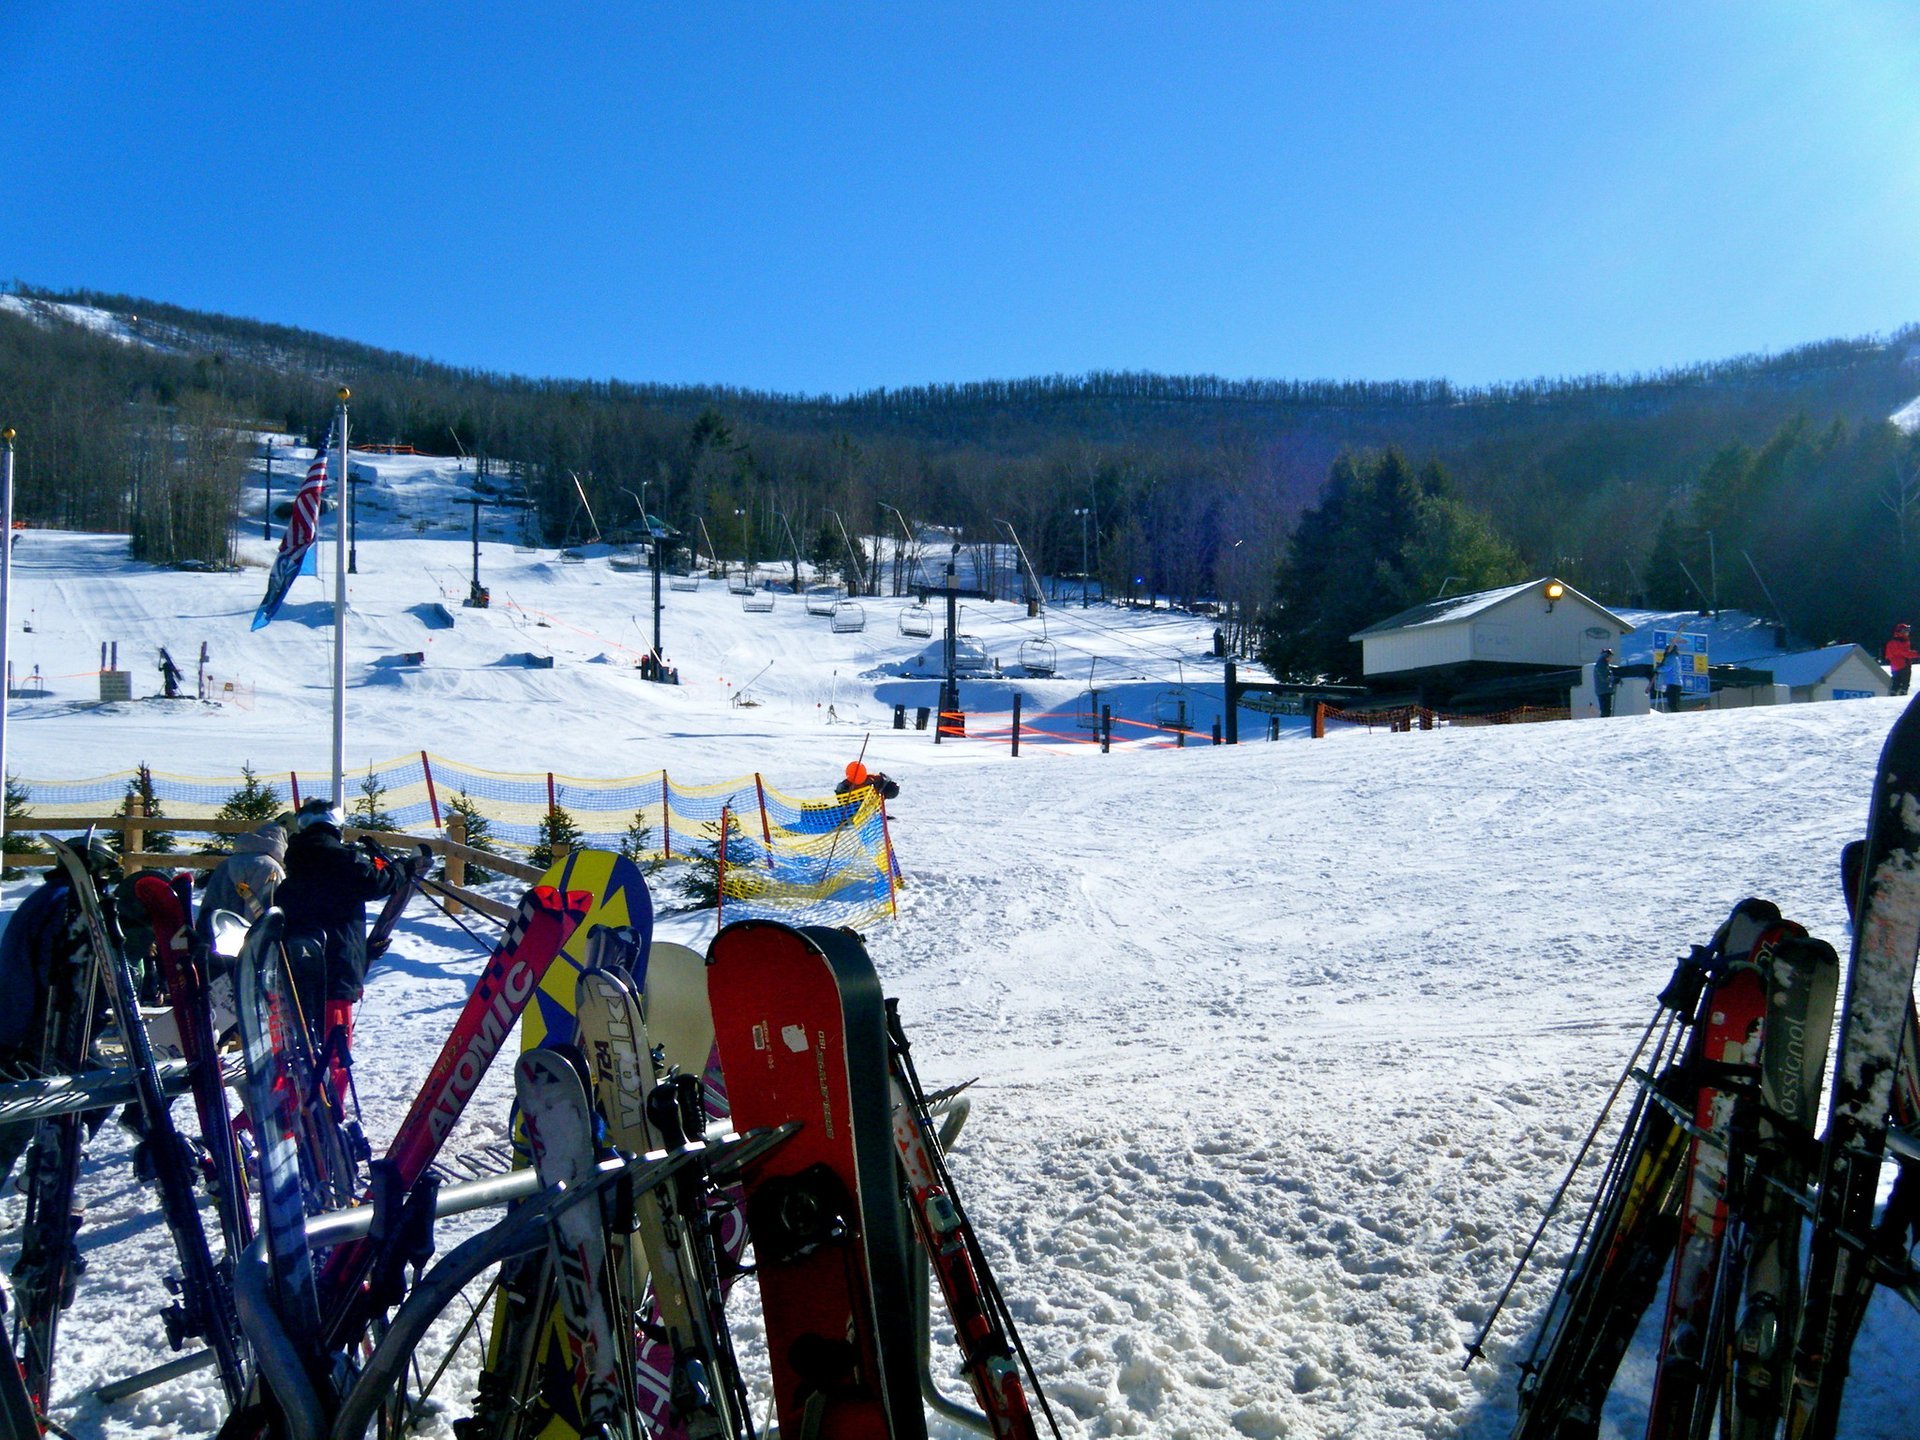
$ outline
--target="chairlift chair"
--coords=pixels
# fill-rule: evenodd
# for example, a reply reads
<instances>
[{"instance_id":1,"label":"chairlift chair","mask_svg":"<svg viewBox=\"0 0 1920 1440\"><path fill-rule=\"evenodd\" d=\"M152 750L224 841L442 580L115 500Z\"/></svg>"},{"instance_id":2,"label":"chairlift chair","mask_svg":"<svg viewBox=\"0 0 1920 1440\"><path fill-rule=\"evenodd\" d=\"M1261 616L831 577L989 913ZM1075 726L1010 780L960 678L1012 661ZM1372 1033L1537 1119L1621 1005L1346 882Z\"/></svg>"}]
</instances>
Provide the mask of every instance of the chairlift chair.
<instances>
[{"instance_id":1,"label":"chairlift chair","mask_svg":"<svg viewBox=\"0 0 1920 1440\"><path fill-rule=\"evenodd\" d=\"M730 593L738 595L751 595L755 589L750 571L744 568L738 575L729 572L726 577L727 586Z\"/></svg>"},{"instance_id":2,"label":"chairlift chair","mask_svg":"<svg viewBox=\"0 0 1920 1440\"><path fill-rule=\"evenodd\" d=\"M930 638L934 630L932 611L925 604L917 604L903 609L899 612L898 627L901 636L913 638Z\"/></svg>"},{"instance_id":3,"label":"chairlift chair","mask_svg":"<svg viewBox=\"0 0 1920 1440\"><path fill-rule=\"evenodd\" d=\"M701 576L695 571L683 574L674 574L669 577L669 588L675 591L694 592L700 589Z\"/></svg>"},{"instance_id":4,"label":"chairlift chair","mask_svg":"<svg viewBox=\"0 0 1920 1440\"><path fill-rule=\"evenodd\" d=\"M839 584L823 584L808 587L805 593L806 612L811 616L826 617L834 615L843 595L842 588Z\"/></svg>"},{"instance_id":5,"label":"chairlift chair","mask_svg":"<svg viewBox=\"0 0 1920 1440\"><path fill-rule=\"evenodd\" d=\"M1189 718L1186 692L1184 687L1176 687L1161 692L1154 702L1154 716L1156 724L1163 728L1187 728Z\"/></svg>"},{"instance_id":6,"label":"chairlift chair","mask_svg":"<svg viewBox=\"0 0 1920 1440\"><path fill-rule=\"evenodd\" d=\"M857 602L847 598L838 602L832 609L830 622L832 633L858 633L864 631L866 623L865 609Z\"/></svg>"},{"instance_id":7,"label":"chairlift chair","mask_svg":"<svg viewBox=\"0 0 1920 1440\"><path fill-rule=\"evenodd\" d=\"M770 613L774 608L776 599L772 591L752 590L743 599L743 611L747 613Z\"/></svg>"},{"instance_id":8,"label":"chairlift chair","mask_svg":"<svg viewBox=\"0 0 1920 1440\"><path fill-rule=\"evenodd\" d=\"M1043 638L1023 640L1018 653L1019 663L1027 676L1041 678L1054 676L1057 666L1057 650L1052 642Z\"/></svg>"}]
</instances>

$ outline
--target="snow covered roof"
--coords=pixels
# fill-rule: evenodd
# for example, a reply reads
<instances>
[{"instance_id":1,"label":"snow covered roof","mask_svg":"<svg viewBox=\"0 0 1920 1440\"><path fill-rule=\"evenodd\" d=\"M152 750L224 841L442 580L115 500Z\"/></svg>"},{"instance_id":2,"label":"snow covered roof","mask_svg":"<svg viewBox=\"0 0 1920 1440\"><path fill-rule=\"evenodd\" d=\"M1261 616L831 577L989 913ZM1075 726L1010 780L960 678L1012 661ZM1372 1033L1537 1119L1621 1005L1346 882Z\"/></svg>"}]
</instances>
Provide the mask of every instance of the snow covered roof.
<instances>
[{"instance_id":1,"label":"snow covered roof","mask_svg":"<svg viewBox=\"0 0 1920 1440\"><path fill-rule=\"evenodd\" d=\"M1473 617L1526 592L1539 589L1552 582L1555 577L1541 576L1517 584L1458 596L1438 598L1410 608L1353 634L1348 638L1358 640L1365 636L1423 626L1455 623ZM1619 616L1567 585L1564 599L1579 601L1630 628Z\"/></svg>"},{"instance_id":2,"label":"snow covered roof","mask_svg":"<svg viewBox=\"0 0 1920 1440\"><path fill-rule=\"evenodd\" d=\"M1791 636L1783 637L1776 622L1750 612L1731 609L1704 615L1695 610L1662 611L1627 609L1617 613L1633 627L1633 638L1619 641L1617 663L1629 664L1653 661L1653 638L1655 631L1705 634L1708 638L1708 656L1711 664L1770 664L1777 657L1807 648Z\"/></svg>"},{"instance_id":3,"label":"snow covered roof","mask_svg":"<svg viewBox=\"0 0 1920 1440\"><path fill-rule=\"evenodd\" d=\"M1808 651L1778 655L1761 667L1772 670L1775 684L1799 688L1817 685L1823 682L1851 656L1857 653L1869 665L1875 664L1872 656L1859 645L1847 642Z\"/></svg>"}]
</instances>

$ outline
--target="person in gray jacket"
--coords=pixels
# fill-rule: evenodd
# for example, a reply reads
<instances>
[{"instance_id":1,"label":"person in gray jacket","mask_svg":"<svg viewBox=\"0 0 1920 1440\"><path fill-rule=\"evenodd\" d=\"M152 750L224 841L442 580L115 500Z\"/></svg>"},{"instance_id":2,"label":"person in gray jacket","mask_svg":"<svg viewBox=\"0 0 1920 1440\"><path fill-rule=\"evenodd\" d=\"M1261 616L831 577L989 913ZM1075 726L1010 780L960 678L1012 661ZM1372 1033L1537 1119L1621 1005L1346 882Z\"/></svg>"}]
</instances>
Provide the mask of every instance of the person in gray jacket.
<instances>
[{"instance_id":1,"label":"person in gray jacket","mask_svg":"<svg viewBox=\"0 0 1920 1440\"><path fill-rule=\"evenodd\" d=\"M228 910L252 925L273 902L275 891L285 876L286 831L280 824L269 822L234 838L233 853L210 873L200 908L200 933L211 937L211 917L216 910Z\"/></svg>"}]
</instances>

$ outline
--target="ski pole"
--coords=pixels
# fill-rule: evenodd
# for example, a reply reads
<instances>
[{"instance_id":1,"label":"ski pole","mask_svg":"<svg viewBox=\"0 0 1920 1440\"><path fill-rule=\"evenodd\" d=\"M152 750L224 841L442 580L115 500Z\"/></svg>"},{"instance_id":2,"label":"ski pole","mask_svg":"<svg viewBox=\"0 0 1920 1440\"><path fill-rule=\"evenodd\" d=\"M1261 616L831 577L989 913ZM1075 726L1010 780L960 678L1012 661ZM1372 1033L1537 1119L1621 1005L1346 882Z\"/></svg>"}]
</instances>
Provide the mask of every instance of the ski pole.
<instances>
[{"instance_id":1,"label":"ski pole","mask_svg":"<svg viewBox=\"0 0 1920 1440\"><path fill-rule=\"evenodd\" d=\"M1650 1019L1625 1068L1615 1083L1602 1109L1550 1201L1481 1331L1470 1345L1460 1368L1468 1370L1475 1359L1484 1358L1483 1346L1525 1270L1586 1157L1598 1137L1627 1082L1635 1073L1634 1067L1665 1012L1662 1006Z\"/></svg>"}]
</instances>

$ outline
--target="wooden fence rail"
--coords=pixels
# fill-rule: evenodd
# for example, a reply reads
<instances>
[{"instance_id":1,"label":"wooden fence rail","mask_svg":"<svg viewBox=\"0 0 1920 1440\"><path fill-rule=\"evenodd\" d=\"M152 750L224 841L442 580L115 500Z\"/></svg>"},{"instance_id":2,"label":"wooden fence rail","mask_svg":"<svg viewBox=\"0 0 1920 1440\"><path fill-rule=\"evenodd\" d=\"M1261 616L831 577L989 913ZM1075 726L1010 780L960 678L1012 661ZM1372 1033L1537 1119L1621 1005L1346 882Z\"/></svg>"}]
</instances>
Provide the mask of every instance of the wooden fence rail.
<instances>
[{"instance_id":1,"label":"wooden fence rail","mask_svg":"<svg viewBox=\"0 0 1920 1440\"><path fill-rule=\"evenodd\" d=\"M464 818L450 814L446 837L346 826L342 834L350 841L364 835L395 849L415 850L424 847L444 861L444 879L433 882L457 913L461 905L500 920L510 919L516 908L465 888L469 865L517 880L535 882L544 874L540 867L465 844ZM224 836L253 832L261 822L217 819L181 820L126 813L30 821L32 833L43 831L61 835L96 830L119 834L123 839L122 864L128 870L144 868L207 870L227 859L228 851L194 852L153 852L141 848L148 832ZM12 869L48 869L55 862L45 853L6 852L0 862ZM556 859L565 854L565 844L555 846Z\"/></svg>"}]
</instances>

